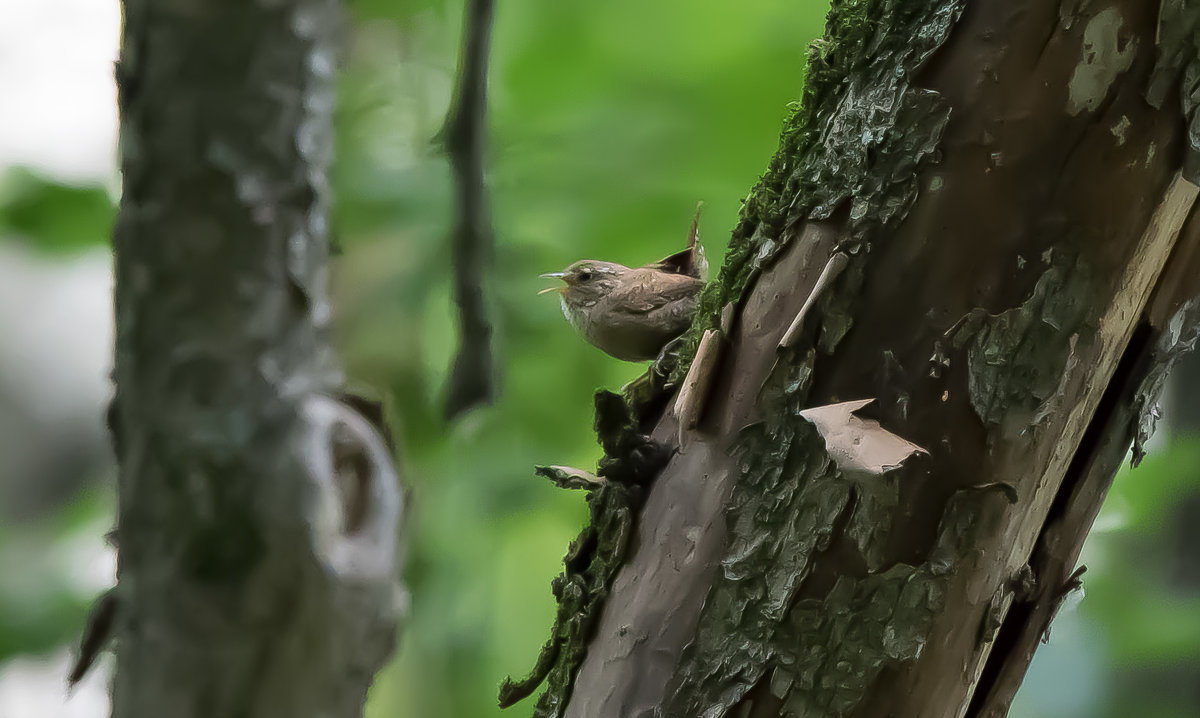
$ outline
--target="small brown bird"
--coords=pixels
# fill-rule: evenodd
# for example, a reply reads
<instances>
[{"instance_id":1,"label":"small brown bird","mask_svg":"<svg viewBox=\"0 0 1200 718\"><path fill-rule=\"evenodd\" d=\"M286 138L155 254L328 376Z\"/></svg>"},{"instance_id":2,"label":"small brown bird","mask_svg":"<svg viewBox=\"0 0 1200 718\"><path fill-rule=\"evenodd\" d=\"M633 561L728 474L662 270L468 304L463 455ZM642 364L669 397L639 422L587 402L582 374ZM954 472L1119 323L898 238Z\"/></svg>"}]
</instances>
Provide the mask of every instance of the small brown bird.
<instances>
[{"instance_id":1,"label":"small brown bird","mask_svg":"<svg viewBox=\"0 0 1200 718\"><path fill-rule=\"evenodd\" d=\"M539 294L556 291L560 294L562 310L570 324L590 343L613 357L627 361L642 361L654 359L670 341L682 334L691 324L707 268L702 250L696 240L699 209L693 224L688 248L653 264L632 268L612 262L589 260L576 261L564 271L544 274L540 277L561 279L566 286L544 289Z\"/></svg>"}]
</instances>

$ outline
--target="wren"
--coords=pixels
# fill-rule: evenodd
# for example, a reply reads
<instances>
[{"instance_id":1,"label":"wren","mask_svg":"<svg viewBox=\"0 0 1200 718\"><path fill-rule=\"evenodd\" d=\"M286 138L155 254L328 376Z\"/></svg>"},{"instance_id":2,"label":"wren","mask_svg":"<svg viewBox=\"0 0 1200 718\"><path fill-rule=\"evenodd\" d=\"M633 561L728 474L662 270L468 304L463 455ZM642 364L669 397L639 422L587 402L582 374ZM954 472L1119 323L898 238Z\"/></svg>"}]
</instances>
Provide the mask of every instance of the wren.
<instances>
[{"instance_id":1,"label":"wren","mask_svg":"<svg viewBox=\"0 0 1200 718\"><path fill-rule=\"evenodd\" d=\"M564 316L584 339L611 356L626 361L643 361L655 359L667 344L679 336L691 325L707 270L707 263L697 239L698 209L697 219L693 221L688 248L652 264L634 268L611 262L595 260L578 260L563 271L545 274L540 277L561 279L565 286L544 289L539 294L558 291Z\"/></svg>"}]
</instances>

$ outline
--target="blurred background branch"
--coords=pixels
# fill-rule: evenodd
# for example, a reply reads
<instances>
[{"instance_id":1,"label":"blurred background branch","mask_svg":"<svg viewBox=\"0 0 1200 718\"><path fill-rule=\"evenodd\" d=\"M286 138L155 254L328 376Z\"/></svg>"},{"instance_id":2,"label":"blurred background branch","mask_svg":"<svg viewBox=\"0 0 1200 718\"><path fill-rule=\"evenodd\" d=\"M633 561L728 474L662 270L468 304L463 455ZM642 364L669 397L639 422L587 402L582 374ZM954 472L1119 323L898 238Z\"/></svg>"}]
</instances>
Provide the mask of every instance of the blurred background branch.
<instances>
[{"instance_id":1,"label":"blurred background branch","mask_svg":"<svg viewBox=\"0 0 1200 718\"><path fill-rule=\"evenodd\" d=\"M495 0L468 0L464 20L463 48L455 96L441 136L453 168L456 193L456 222L451 234L455 269L455 300L459 309L459 346L449 377L445 413L449 420L478 405L490 403L494 399L496 370L492 345L493 330L487 287L494 251L494 232L491 222L486 184L487 108L488 65Z\"/></svg>"}]
</instances>

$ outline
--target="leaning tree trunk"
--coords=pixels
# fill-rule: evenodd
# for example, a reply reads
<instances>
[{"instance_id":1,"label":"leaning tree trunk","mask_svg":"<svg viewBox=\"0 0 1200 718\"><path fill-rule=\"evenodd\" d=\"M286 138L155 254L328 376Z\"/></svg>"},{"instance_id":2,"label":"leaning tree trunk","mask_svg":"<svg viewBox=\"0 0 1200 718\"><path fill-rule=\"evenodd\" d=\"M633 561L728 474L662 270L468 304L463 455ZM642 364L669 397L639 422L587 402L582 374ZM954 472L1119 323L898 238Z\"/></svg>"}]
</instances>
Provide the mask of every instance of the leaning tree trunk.
<instances>
[{"instance_id":1,"label":"leaning tree trunk","mask_svg":"<svg viewBox=\"0 0 1200 718\"><path fill-rule=\"evenodd\" d=\"M325 289L329 215L328 185L338 4L336 0L162 2L124 0L125 24L119 72L124 190L114 239L116 263L116 395L112 418L119 462L117 669L113 695L115 716L359 716L371 677L392 650L399 595L396 536L402 497L386 446L369 422L335 398L341 379L327 339L330 311Z\"/></svg>"},{"instance_id":2,"label":"leaning tree trunk","mask_svg":"<svg viewBox=\"0 0 1200 718\"><path fill-rule=\"evenodd\" d=\"M539 716L1004 716L1032 655L1075 575L1078 550L1130 442L1140 453L1164 371L1195 338L1200 277L1200 220L1194 219L1198 157L1184 129L1196 100L1179 96L1181 76L1190 94L1200 63L1192 40L1200 2L1133 0L834 0L826 37L813 47L804 101L787 123L778 155L746 204L721 276L705 296L695 333L709 329L675 409L641 422L659 443L680 447L653 482L633 530L610 492L649 456L645 442L609 439L601 469L609 484L592 494L596 527L574 546L556 590L564 607L540 668L553 664ZM605 567L602 554L620 555L626 530L631 535L621 568ZM856 416L852 400L875 399L870 417Z\"/></svg>"}]
</instances>

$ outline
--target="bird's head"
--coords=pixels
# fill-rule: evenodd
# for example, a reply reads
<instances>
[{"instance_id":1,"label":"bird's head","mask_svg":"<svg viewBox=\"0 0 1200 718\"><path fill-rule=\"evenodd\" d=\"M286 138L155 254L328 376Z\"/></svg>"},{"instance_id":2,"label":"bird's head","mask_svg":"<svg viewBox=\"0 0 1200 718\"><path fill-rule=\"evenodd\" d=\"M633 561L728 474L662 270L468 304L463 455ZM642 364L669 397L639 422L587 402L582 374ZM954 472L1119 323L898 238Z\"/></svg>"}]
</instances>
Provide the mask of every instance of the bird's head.
<instances>
[{"instance_id":1,"label":"bird's head","mask_svg":"<svg viewBox=\"0 0 1200 718\"><path fill-rule=\"evenodd\" d=\"M542 274L542 278L560 279L564 282L563 286L546 288L538 293L559 292L565 307L575 309L590 307L617 287L629 268L616 263L593 260L581 260L571 265L561 272Z\"/></svg>"}]
</instances>

